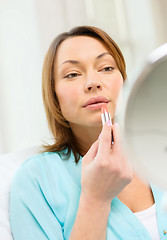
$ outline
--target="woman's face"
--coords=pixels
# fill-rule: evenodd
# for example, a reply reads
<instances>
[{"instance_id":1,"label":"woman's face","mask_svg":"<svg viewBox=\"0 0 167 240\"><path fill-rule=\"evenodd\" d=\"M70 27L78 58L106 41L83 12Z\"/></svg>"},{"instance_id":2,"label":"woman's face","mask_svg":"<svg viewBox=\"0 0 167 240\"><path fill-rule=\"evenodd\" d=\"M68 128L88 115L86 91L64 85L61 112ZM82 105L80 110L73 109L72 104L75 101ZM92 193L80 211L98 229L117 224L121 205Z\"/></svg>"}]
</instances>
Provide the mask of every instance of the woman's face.
<instances>
[{"instance_id":1,"label":"woman's face","mask_svg":"<svg viewBox=\"0 0 167 240\"><path fill-rule=\"evenodd\" d=\"M59 47L57 54L54 75L55 73L55 89L62 113L66 120L70 123L71 127L80 126L94 127L101 126L101 106L107 103L107 106L112 118L114 118L118 96L123 84L123 78L118 68L114 59L103 44L98 40L94 38L85 36L78 36L76 37L72 37L63 41Z\"/></svg>"}]
</instances>

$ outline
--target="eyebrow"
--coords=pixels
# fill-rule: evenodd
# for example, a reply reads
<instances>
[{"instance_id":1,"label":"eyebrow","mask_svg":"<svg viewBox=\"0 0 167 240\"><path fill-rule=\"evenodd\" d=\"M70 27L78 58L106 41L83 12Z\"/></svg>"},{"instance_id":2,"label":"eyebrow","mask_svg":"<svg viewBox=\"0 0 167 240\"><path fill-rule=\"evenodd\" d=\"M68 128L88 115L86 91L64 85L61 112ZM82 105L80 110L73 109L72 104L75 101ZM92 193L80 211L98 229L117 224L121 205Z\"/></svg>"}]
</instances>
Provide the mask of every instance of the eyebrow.
<instances>
[{"instance_id":1,"label":"eyebrow","mask_svg":"<svg viewBox=\"0 0 167 240\"><path fill-rule=\"evenodd\" d=\"M102 58L103 56L108 55L112 56L111 53L107 52L105 52L103 53L99 55L98 55L96 59Z\"/></svg>"},{"instance_id":2,"label":"eyebrow","mask_svg":"<svg viewBox=\"0 0 167 240\"><path fill-rule=\"evenodd\" d=\"M67 60L63 62L60 66L61 66L67 63L75 64L79 64L80 62L76 60ZM96 57L96 61L97 60L101 58L106 55L108 55L112 56L109 52L105 52L101 54Z\"/></svg>"}]
</instances>

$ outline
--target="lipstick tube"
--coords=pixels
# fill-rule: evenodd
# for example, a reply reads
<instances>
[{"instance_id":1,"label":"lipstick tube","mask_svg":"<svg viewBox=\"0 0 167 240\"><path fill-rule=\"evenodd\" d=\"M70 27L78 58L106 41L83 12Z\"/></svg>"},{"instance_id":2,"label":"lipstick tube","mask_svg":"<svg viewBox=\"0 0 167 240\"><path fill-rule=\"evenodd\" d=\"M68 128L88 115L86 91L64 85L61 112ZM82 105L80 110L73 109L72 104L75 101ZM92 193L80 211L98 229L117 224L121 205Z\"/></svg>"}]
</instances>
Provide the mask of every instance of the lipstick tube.
<instances>
[{"instance_id":1,"label":"lipstick tube","mask_svg":"<svg viewBox=\"0 0 167 240\"><path fill-rule=\"evenodd\" d=\"M104 106L102 106L101 109L101 116L103 127L105 123L105 122L109 122L110 120L112 126L112 122L110 113L109 113L106 105Z\"/></svg>"},{"instance_id":2,"label":"lipstick tube","mask_svg":"<svg viewBox=\"0 0 167 240\"><path fill-rule=\"evenodd\" d=\"M112 123L111 116L108 110L106 105L104 106L102 106L101 109L101 116L103 127L105 123L106 122L110 122L112 127ZM112 135L111 137L112 141L111 139L111 144L114 144L113 132L110 134Z\"/></svg>"}]
</instances>

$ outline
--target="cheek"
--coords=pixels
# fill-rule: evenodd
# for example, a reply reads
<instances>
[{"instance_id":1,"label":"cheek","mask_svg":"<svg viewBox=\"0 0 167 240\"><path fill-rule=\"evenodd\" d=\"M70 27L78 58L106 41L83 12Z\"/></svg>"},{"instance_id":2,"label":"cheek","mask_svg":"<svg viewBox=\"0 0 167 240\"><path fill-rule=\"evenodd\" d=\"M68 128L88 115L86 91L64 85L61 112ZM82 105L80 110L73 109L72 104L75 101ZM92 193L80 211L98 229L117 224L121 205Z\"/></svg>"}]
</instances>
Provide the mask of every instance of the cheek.
<instances>
[{"instance_id":1,"label":"cheek","mask_svg":"<svg viewBox=\"0 0 167 240\"><path fill-rule=\"evenodd\" d=\"M112 98L115 110L114 111L114 115L116 116L121 111L122 105L122 94L123 82L123 78L121 74L119 73L117 74L116 74L113 82L112 89Z\"/></svg>"},{"instance_id":2,"label":"cheek","mask_svg":"<svg viewBox=\"0 0 167 240\"><path fill-rule=\"evenodd\" d=\"M113 78L113 80L111 82L111 89L114 100L115 99L116 101L123 87L123 78L120 72L118 72Z\"/></svg>"},{"instance_id":3,"label":"cheek","mask_svg":"<svg viewBox=\"0 0 167 240\"><path fill-rule=\"evenodd\" d=\"M66 84L64 85L58 85L56 88L56 92L57 96L62 112L70 110L69 108L75 107L74 106L75 102L76 104L77 98L77 93L76 89L72 86L66 85Z\"/></svg>"}]
</instances>

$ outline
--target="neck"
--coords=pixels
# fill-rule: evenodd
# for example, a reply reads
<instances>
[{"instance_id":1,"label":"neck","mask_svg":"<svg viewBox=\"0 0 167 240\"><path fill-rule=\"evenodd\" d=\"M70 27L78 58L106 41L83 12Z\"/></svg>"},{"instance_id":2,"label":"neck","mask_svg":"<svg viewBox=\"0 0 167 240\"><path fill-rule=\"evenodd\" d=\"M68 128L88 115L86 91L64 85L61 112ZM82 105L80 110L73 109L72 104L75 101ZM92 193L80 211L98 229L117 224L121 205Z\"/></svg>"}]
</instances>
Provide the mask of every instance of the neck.
<instances>
[{"instance_id":1,"label":"neck","mask_svg":"<svg viewBox=\"0 0 167 240\"><path fill-rule=\"evenodd\" d=\"M74 126L71 126L72 131L77 141L81 147L82 150L81 155L84 156L87 152L91 146L98 138L101 132L101 126L95 127L79 126L80 125L76 126L76 124L74 128Z\"/></svg>"}]
</instances>

